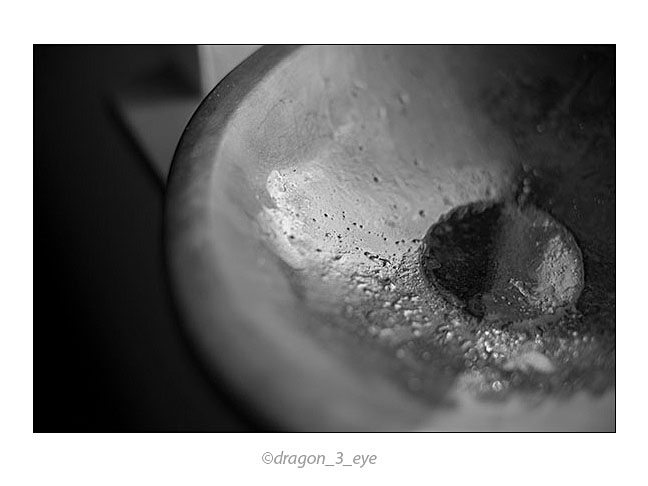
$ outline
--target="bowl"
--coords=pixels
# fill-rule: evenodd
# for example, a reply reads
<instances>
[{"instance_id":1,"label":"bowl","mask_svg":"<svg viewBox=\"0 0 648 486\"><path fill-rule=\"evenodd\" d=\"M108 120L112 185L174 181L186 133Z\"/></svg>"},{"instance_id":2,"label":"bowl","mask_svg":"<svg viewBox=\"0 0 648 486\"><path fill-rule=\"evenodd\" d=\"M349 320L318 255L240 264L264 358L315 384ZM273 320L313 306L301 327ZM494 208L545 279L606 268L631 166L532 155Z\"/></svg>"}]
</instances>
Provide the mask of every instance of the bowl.
<instances>
[{"instance_id":1,"label":"bowl","mask_svg":"<svg viewBox=\"0 0 648 486\"><path fill-rule=\"evenodd\" d=\"M172 285L185 329L212 377L230 384L235 394L255 411L281 429L317 431L484 430L614 430L615 333L615 50L608 46L271 46L262 48L234 70L205 99L189 123L176 150L167 190L165 236Z\"/></svg>"}]
</instances>

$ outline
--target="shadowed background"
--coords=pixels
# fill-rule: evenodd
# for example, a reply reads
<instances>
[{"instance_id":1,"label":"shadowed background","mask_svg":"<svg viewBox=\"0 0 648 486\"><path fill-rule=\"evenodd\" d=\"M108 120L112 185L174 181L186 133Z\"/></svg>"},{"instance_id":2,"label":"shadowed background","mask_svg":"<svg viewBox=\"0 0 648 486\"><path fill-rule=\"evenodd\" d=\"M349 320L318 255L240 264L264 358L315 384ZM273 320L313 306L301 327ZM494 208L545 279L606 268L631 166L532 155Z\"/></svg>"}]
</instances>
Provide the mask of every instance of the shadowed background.
<instances>
[{"instance_id":1,"label":"shadowed background","mask_svg":"<svg viewBox=\"0 0 648 486\"><path fill-rule=\"evenodd\" d=\"M163 189L146 155L123 122L118 106L121 93L127 92L134 81L155 73L178 92L194 94L177 65L177 55L165 46L34 46L35 286L34 355L34 431L237 431L264 428L232 399L224 386L211 386L191 353L177 325L167 285L162 248Z\"/></svg>"}]
</instances>

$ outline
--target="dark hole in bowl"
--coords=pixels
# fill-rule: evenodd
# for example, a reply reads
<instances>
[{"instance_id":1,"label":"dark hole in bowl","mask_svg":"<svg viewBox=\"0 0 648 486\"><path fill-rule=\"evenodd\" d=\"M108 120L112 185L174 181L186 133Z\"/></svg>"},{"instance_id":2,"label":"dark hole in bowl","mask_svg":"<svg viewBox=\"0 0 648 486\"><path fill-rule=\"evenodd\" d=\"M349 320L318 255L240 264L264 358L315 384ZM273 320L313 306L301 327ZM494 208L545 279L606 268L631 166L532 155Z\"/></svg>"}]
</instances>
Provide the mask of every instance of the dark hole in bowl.
<instances>
[{"instance_id":1,"label":"dark hole in bowl","mask_svg":"<svg viewBox=\"0 0 648 486\"><path fill-rule=\"evenodd\" d=\"M425 238L422 256L422 270L428 281L437 287L448 301L464 309L473 316L500 325L515 322L541 320L544 325L560 316L562 309L575 304L582 290L584 275L581 253L573 237L566 228L547 213L530 204L523 205L507 202L478 202L458 207L444 216L430 228Z\"/></svg>"}]
</instances>

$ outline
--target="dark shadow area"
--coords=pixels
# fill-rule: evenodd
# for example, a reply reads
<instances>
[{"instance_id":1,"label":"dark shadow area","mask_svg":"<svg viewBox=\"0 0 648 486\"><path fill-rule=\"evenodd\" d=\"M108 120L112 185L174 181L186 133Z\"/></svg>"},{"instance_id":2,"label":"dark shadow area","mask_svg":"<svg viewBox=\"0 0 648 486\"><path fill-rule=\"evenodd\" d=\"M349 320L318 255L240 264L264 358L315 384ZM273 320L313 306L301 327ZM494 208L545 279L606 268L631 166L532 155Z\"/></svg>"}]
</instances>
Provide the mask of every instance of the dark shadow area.
<instances>
[{"instance_id":1,"label":"dark shadow area","mask_svg":"<svg viewBox=\"0 0 648 486\"><path fill-rule=\"evenodd\" d=\"M34 432L113 431L243 431L269 428L243 411L224 385L211 384L184 340L174 314L164 267L162 238L163 192L142 154L126 136L108 105L116 90L165 64L167 53L163 46L34 46L34 68L35 300L34 317Z\"/></svg>"}]
</instances>

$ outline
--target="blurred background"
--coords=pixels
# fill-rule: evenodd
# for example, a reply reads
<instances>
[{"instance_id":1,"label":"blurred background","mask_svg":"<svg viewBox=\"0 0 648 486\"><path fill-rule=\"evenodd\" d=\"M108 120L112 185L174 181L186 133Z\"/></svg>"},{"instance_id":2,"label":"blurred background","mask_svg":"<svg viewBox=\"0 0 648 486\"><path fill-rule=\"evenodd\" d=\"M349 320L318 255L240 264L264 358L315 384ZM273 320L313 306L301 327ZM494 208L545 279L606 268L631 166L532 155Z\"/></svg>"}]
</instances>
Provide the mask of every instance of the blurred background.
<instances>
[{"instance_id":1,"label":"blurred background","mask_svg":"<svg viewBox=\"0 0 648 486\"><path fill-rule=\"evenodd\" d=\"M34 424L34 432L113 431L239 431L272 429L248 413L232 396L226 386L209 380L187 344L177 321L166 278L162 237L164 185L173 152L186 123L204 95L235 66L257 49L253 46L34 46L34 153L35 215Z\"/></svg>"}]
</instances>

